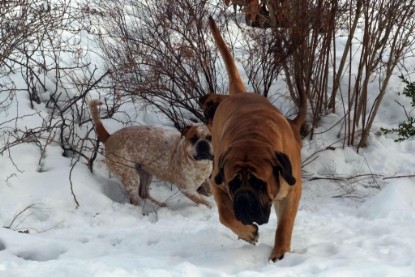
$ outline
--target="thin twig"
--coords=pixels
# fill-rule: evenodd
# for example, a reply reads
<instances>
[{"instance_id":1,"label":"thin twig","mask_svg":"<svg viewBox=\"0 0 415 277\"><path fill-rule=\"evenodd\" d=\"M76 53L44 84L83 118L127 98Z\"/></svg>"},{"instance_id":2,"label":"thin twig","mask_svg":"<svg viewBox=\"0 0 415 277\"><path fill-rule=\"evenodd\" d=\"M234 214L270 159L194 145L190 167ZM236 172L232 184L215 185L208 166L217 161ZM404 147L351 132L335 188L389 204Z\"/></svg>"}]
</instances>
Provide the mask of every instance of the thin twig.
<instances>
[{"instance_id":1,"label":"thin twig","mask_svg":"<svg viewBox=\"0 0 415 277\"><path fill-rule=\"evenodd\" d=\"M404 178L414 178L415 176L415 174L411 174L413 175L405 175L395 176L383 177L383 180L393 179Z\"/></svg>"},{"instance_id":2,"label":"thin twig","mask_svg":"<svg viewBox=\"0 0 415 277\"><path fill-rule=\"evenodd\" d=\"M335 181L346 180L351 180L359 178L368 177L374 178L378 178L382 177L382 175L370 173L371 174L363 174L352 176L347 176L343 177L338 175L328 176L318 176L308 179L308 181L325 180L331 180Z\"/></svg>"},{"instance_id":3,"label":"thin twig","mask_svg":"<svg viewBox=\"0 0 415 277\"><path fill-rule=\"evenodd\" d=\"M25 212L30 209L36 206L36 204L32 204L26 207L18 213L15 215L13 219L9 225L10 226L4 226L5 228L10 229L11 229L12 226L17 219L18 218Z\"/></svg>"},{"instance_id":4,"label":"thin twig","mask_svg":"<svg viewBox=\"0 0 415 277\"><path fill-rule=\"evenodd\" d=\"M415 174L407 175L390 176L384 177L383 175L370 173L371 174L363 174L354 176L350 176L342 177L338 175L334 176L318 176L307 179L307 181L326 180L340 181L341 180L350 180L363 177L382 178L382 180L398 179L403 178L415 178Z\"/></svg>"},{"instance_id":5,"label":"thin twig","mask_svg":"<svg viewBox=\"0 0 415 277\"><path fill-rule=\"evenodd\" d=\"M74 162L74 163L71 168L69 175L69 177L71 193L74 199L75 204L76 202L76 207L75 207L76 209L80 206L78 201L77 200L76 195L74 193L72 179L72 172L75 166L79 160L79 157L78 160Z\"/></svg>"}]
</instances>

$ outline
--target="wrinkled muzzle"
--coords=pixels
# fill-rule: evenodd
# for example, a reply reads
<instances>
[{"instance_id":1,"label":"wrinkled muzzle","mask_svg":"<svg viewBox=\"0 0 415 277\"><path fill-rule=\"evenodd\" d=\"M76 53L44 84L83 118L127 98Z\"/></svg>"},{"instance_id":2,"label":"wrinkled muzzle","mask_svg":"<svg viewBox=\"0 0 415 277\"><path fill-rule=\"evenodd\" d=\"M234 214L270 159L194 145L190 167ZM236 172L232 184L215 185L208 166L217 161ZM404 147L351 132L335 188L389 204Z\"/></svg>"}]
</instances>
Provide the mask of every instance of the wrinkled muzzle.
<instances>
[{"instance_id":1,"label":"wrinkled muzzle","mask_svg":"<svg viewBox=\"0 0 415 277\"><path fill-rule=\"evenodd\" d=\"M245 225L250 225L256 223L259 225L267 223L270 215L271 205L262 205L257 195L250 191L246 190L239 190L234 196L233 203L233 207L235 215L237 220L241 222Z\"/></svg>"}]
</instances>

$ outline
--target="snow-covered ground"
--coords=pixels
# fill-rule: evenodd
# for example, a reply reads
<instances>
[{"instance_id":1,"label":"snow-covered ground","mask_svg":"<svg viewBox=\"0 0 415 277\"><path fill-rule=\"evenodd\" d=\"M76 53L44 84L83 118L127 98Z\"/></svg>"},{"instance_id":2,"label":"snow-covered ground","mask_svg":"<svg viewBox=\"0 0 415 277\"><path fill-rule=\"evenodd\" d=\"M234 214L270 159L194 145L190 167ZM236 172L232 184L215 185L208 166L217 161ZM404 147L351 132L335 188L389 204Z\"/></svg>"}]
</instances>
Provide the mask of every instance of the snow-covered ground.
<instances>
[{"instance_id":1,"label":"snow-covered ground","mask_svg":"<svg viewBox=\"0 0 415 277\"><path fill-rule=\"evenodd\" d=\"M0 224L6 228L0 228L0 276L227 276L231 275L246 276L264 275L295 276L415 276L415 178L382 179L386 177L415 174L415 139L398 144L390 137L371 135L369 146L358 154L352 148L327 150L318 153L318 159L305 166L303 195L293 234L292 253L288 253L283 260L273 263L267 261L273 246L276 218L273 212L270 223L260 226L260 241L255 247L237 239L233 233L219 223L217 210L195 205L169 184L159 182L152 184L152 194L161 200L166 200L167 208L153 209L148 203L144 208L149 215L142 215L143 209L129 204L122 188L116 180L109 177L101 155L95 165L95 173L91 174L85 164L79 163L72 172L73 191L81 207L76 208L69 181L70 159L62 157L60 146L52 144L48 146L42 172L39 172L39 148L32 144L22 144L12 148L0 158ZM335 128L311 141L304 141L303 154L304 160L337 140ZM338 181L311 178L318 176L356 176L372 173L383 177ZM28 108L26 95L20 94L19 105L25 113L34 113ZM322 123L322 130L338 120L337 115L328 115ZM19 123L32 126L39 123L30 117ZM13 117L13 106L2 116ZM390 114L401 112L399 106L394 110L389 110ZM387 121L376 124L388 127Z\"/></svg>"},{"instance_id":2,"label":"snow-covered ground","mask_svg":"<svg viewBox=\"0 0 415 277\"><path fill-rule=\"evenodd\" d=\"M214 200L209 198L213 209L195 205L173 186L162 182L153 182L151 189L152 195L168 204L166 208L156 208L147 203L142 207L131 206L117 179L110 178L101 155L94 165L94 174L81 161L71 170L71 160L62 156L60 145L52 143L46 148L46 156L40 161L39 147L33 144L21 144L11 148L0 156L0 277L19 276L100 276L277 276L415 276L415 178L401 177L415 174L415 137L401 143L394 143L394 136L378 134L380 127L393 128L404 118L403 109L393 101L409 104L399 93L403 84L395 76L374 124L368 147L360 150L359 155L354 148L343 148L337 136L340 126L332 127L340 119L339 115L331 114L324 117L313 141L305 140L303 144L304 175L303 193L293 233L292 252L286 254L283 260L274 263L267 261L273 247L276 223L274 210L268 224L259 227L260 237L256 247L240 240L228 229L220 224ZM6 127L23 129L38 127L48 111L41 104L36 111L30 109L27 95L18 93L8 108L0 107L0 126L4 131ZM148 111L139 110L133 117L140 123L165 125L161 117ZM119 123L104 119L105 126L112 132L121 127ZM6 143L5 137L0 135L0 148ZM7 121L18 116L22 119L15 121ZM77 209L74 197L80 203Z\"/></svg>"}]
</instances>

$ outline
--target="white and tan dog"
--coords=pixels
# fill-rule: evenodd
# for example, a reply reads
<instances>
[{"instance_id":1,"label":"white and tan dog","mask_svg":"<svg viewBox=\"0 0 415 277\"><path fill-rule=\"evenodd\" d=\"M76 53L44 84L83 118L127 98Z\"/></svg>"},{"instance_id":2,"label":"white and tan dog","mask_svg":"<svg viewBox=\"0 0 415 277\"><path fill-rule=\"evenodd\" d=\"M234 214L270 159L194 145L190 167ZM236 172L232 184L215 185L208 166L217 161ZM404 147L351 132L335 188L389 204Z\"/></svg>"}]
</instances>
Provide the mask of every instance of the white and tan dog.
<instances>
[{"instance_id":1,"label":"white and tan dog","mask_svg":"<svg viewBox=\"0 0 415 277\"><path fill-rule=\"evenodd\" d=\"M99 115L98 106L103 103L98 100L91 100L89 104L92 119L99 139L104 143L106 164L110 171L118 177L127 190L132 204L139 205L140 199L149 199L161 207L166 205L153 198L149 193L149 187L153 176L176 185L181 192L197 204L202 204L210 207L209 202L200 195L197 190L204 184L211 174L213 157L211 143L211 134L206 126L193 126L185 127L180 135L178 131L152 126L136 126L123 128L110 135L104 127Z\"/></svg>"}]
</instances>

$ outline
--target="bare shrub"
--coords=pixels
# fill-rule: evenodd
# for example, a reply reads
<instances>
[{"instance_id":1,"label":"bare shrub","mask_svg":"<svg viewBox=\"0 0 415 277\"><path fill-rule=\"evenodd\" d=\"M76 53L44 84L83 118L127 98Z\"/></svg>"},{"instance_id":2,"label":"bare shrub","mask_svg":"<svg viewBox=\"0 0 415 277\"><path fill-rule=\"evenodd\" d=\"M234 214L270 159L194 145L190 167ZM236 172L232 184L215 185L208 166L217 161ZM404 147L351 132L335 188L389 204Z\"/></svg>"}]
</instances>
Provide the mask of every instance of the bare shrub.
<instances>
[{"instance_id":1,"label":"bare shrub","mask_svg":"<svg viewBox=\"0 0 415 277\"><path fill-rule=\"evenodd\" d=\"M241 63L247 75L248 80L248 84L252 86L254 92L269 97L274 93L271 90L272 85L275 83L282 70L281 65L276 63L274 57L275 55L274 38L270 30L266 30L257 28L247 28L240 24L238 24L242 34L240 37L239 47L230 43L230 46L235 48L238 53L236 56L236 60ZM237 18L234 19L237 23Z\"/></svg>"},{"instance_id":2,"label":"bare shrub","mask_svg":"<svg viewBox=\"0 0 415 277\"><path fill-rule=\"evenodd\" d=\"M266 30L242 28L242 32L235 27L239 20L226 13L221 5L213 5L208 1L148 1L131 2L119 1L99 2L89 8L95 10L95 18L104 31L98 33L100 44L108 68L112 70L112 84L120 96L144 100L144 103L152 105L166 115L179 130L187 121L204 121L203 115L197 103L199 97L210 92L227 93L227 78L221 74L223 70L215 45L212 41L211 34L207 27L206 20L208 16L214 14L231 50L234 54L236 60L241 63L246 71L249 83L255 92L268 96L271 87L281 69L274 61L273 36ZM236 20L230 22L230 17Z\"/></svg>"},{"instance_id":3,"label":"bare shrub","mask_svg":"<svg viewBox=\"0 0 415 277\"><path fill-rule=\"evenodd\" d=\"M107 66L112 71L111 78L113 87L121 97L144 100L144 103L151 104L163 113L173 122L175 127L179 129L185 125L186 121L200 122L204 120L203 115L197 103L199 98L209 92L224 91L217 80L222 78L218 74L215 65L217 54L210 42L210 38L205 21L209 14L209 1L196 1L192 0L178 1L128 1L99 1L95 6L98 11L96 18L103 30L99 35L99 40Z\"/></svg>"},{"instance_id":4,"label":"bare shrub","mask_svg":"<svg viewBox=\"0 0 415 277\"><path fill-rule=\"evenodd\" d=\"M310 138L313 138L314 127L318 126L320 118L330 112L336 111L336 104L341 103L344 111L344 131L345 145L365 146L375 117L387 89L389 81L396 67L405 60L414 44L415 12L415 1L402 1L398 0L386 1L368 1L312 0L256 0L250 1L224 0L225 5L233 5L236 10L241 10L245 15L246 25L262 29L273 29L275 55L274 60L278 66L282 66L290 96L299 108L300 90L306 91L311 112L311 123ZM370 85L379 91L373 100L369 98L368 92ZM353 64L353 60L357 60L358 64ZM345 36L347 41L342 42Z\"/></svg>"},{"instance_id":5,"label":"bare shrub","mask_svg":"<svg viewBox=\"0 0 415 277\"><path fill-rule=\"evenodd\" d=\"M91 124L85 124L90 121L86 103L92 90L103 89L98 87L98 83L102 82L109 72L99 71L92 63L88 54L91 50L86 48L80 32L86 33L89 29L85 11L75 1L65 0L44 0L40 1L28 0L20 1L2 1L0 5L0 51L0 70L2 79L0 104L1 112L5 113L8 119L0 123L0 132L3 139L0 149L0 154L7 153L11 147L23 143L32 143L39 147L39 153L38 172L44 172L43 162L47 148L52 144L60 144L64 156L71 158L83 157L92 171L92 164L97 155L98 143L94 135L89 135L93 131ZM22 114L19 101L26 92L33 114ZM107 96L107 116L111 116L116 110L120 103ZM37 126L22 128L20 122L35 117L41 123ZM12 104L17 108L13 110L14 116L8 112ZM46 106L48 112L46 115L42 106ZM24 81L15 82L17 77ZM100 92L95 91L95 96Z\"/></svg>"},{"instance_id":6,"label":"bare shrub","mask_svg":"<svg viewBox=\"0 0 415 277\"><path fill-rule=\"evenodd\" d=\"M14 216L12 220L8 226L4 226L4 228L11 229L17 231L22 232L22 230L19 226L29 217L31 216L31 210L37 208L36 204L30 204L24 208ZM27 228L23 228L24 230L23 232L27 232L28 234L28 230Z\"/></svg>"},{"instance_id":7,"label":"bare shrub","mask_svg":"<svg viewBox=\"0 0 415 277\"><path fill-rule=\"evenodd\" d=\"M413 34L415 30L415 1L407 1L392 0L388 1L357 1L356 10L351 16L351 21L358 21L356 18L360 18L358 24L363 32L357 47L359 60L358 64L355 68L350 64L350 71L354 73L354 80L350 80L348 84L347 108L346 112L347 116L345 127L348 139L347 144L354 145L357 143L358 147L363 147L367 145L367 140L374 120L383 98L388 90L388 83L393 74L396 67L399 63L404 61L415 42L415 38ZM378 92L373 100L369 98L368 90L374 79L378 82L376 86ZM349 36L357 36L356 31L351 30ZM351 49L349 53L342 57L354 55ZM357 134L360 128L361 134L360 139ZM336 74L341 76L342 71L338 71Z\"/></svg>"}]
</instances>

